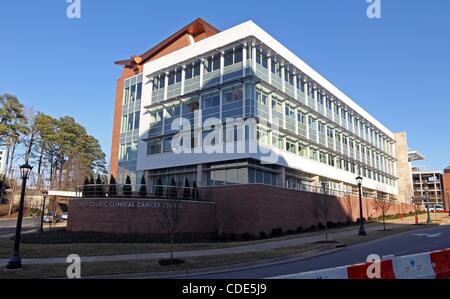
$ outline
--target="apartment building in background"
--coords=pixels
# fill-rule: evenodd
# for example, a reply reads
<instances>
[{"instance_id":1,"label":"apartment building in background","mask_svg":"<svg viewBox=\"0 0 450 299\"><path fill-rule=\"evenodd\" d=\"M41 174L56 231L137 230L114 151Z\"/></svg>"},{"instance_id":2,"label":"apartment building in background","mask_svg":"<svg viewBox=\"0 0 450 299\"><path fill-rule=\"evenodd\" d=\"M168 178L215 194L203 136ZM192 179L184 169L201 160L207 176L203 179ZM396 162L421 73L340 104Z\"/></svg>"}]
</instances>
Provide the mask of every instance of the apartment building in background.
<instances>
[{"instance_id":1,"label":"apartment building in background","mask_svg":"<svg viewBox=\"0 0 450 299\"><path fill-rule=\"evenodd\" d=\"M203 20L197 19L145 53L115 63L123 66L122 77L117 81L111 155L111 171L121 183L128 174L135 183L145 174L150 189L157 184L169 185L172 177L180 187L187 181L190 185L219 187L236 184L257 184L303 190L311 186L327 188L343 192L357 192L356 176L363 176L363 195L375 197L385 196L404 202L411 202L411 195L398 185L411 181L411 170L405 133L394 134L354 101L253 22L249 21L221 32ZM262 151L256 152L247 151L236 153L204 153L202 141L212 130L211 126L201 133L201 139L192 139L192 150L201 149L196 153L175 153L172 139L180 131L173 127L174 122L186 120L195 128L195 122L203 123L211 118L221 120L224 125L227 119L256 120L251 126L228 128L213 142L223 144L234 142L249 147L254 141ZM269 151L277 155L276 163L264 163L264 155ZM443 195L436 191L434 199L438 200ZM226 133L232 131L231 137Z\"/></svg>"},{"instance_id":2,"label":"apartment building in background","mask_svg":"<svg viewBox=\"0 0 450 299\"><path fill-rule=\"evenodd\" d=\"M426 193L428 190L428 199L430 203L437 204L444 204L444 191L443 172L438 170L431 170L414 166L412 169L412 177L414 189L414 198L417 200L422 200L425 204L426 200Z\"/></svg>"}]
</instances>

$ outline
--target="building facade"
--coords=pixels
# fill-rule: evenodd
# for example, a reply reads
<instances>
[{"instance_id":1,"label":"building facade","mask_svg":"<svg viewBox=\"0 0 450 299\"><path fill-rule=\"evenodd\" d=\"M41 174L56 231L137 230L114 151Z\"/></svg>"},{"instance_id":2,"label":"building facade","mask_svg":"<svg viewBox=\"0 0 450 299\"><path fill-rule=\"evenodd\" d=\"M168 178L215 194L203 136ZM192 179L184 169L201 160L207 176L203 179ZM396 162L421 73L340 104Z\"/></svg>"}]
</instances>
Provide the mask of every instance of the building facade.
<instances>
[{"instance_id":1,"label":"building facade","mask_svg":"<svg viewBox=\"0 0 450 299\"><path fill-rule=\"evenodd\" d=\"M404 142L402 153L397 153L396 136L360 106L254 23L249 21L221 32L199 18L142 55L115 63L125 66L122 75L117 84L111 162L111 171L121 183L128 174L136 181L145 174L150 189L159 184L168 185L173 178L180 187L188 182L189 186L212 187L239 184L262 184L292 189L325 188L346 193L356 192L356 176L363 176L363 195L375 197L385 196L405 202L411 202L411 195L399 194L398 160L408 163L406 137L400 136Z\"/></svg>"},{"instance_id":2,"label":"building facade","mask_svg":"<svg viewBox=\"0 0 450 299\"><path fill-rule=\"evenodd\" d=\"M414 198L420 200L424 203L426 202L426 193L428 193L428 199L430 203L437 204L443 204L444 202L443 174L442 171L436 171L424 169L417 167L412 167L412 174L414 190Z\"/></svg>"}]
</instances>

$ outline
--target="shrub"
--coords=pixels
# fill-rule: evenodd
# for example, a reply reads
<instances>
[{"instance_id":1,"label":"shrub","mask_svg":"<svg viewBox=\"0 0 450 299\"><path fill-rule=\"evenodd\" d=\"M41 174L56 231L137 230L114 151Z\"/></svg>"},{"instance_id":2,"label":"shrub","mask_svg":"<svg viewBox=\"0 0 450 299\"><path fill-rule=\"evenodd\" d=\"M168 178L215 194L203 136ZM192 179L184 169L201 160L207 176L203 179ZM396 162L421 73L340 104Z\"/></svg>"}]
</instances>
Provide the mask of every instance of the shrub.
<instances>
[{"instance_id":1,"label":"shrub","mask_svg":"<svg viewBox=\"0 0 450 299\"><path fill-rule=\"evenodd\" d=\"M245 241L248 241L252 239L252 235L251 234L246 232L246 234L245 232L242 236Z\"/></svg>"},{"instance_id":2,"label":"shrub","mask_svg":"<svg viewBox=\"0 0 450 299\"><path fill-rule=\"evenodd\" d=\"M309 229L312 231L316 231L316 229L317 229L315 225L311 225Z\"/></svg>"},{"instance_id":3,"label":"shrub","mask_svg":"<svg viewBox=\"0 0 450 299\"><path fill-rule=\"evenodd\" d=\"M346 224L340 221L338 221L336 225L338 227L342 227Z\"/></svg>"},{"instance_id":4,"label":"shrub","mask_svg":"<svg viewBox=\"0 0 450 299\"><path fill-rule=\"evenodd\" d=\"M350 219L348 219L345 224L349 226L353 224L352 220Z\"/></svg>"},{"instance_id":5,"label":"shrub","mask_svg":"<svg viewBox=\"0 0 450 299\"><path fill-rule=\"evenodd\" d=\"M335 228L337 226L334 222L330 221L328 221L327 224L327 228Z\"/></svg>"},{"instance_id":6,"label":"shrub","mask_svg":"<svg viewBox=\"0 0 450 299\"><path fill-rule=\"evenodd\" d=\"M301 226L297 227L297 233L302 233L306 230Z\"/></svg>"},{"instance_id":7,"label":"shrub","mask_svg":"<svg viewBox=\"0 0 450 299\"><path fill-rule=\"evenodd\" d=\"M233 233L229 235L229 240L232 241L236 241L237 237L238 236L234 233Z\"/></svg>"},{"instance_id":8,"label":"shrub","mask_svg":"<svg viewBox=\"0 0 450 299\"><path fill-rule=\"evenodd\" d=\"M322 230L326 228L325 227L321 222L318 222L317 226L318 230Z\"/></svg>"},{"instance_id":9,"label":"shrub","mask_svg":"<svg viewBox=\"0 0 450 299\"><path fill-rule=\"evenodd\" d=\"M289 231L288 229L286 233L289 235L293 234L295 232L293 230L289 229Z\"/></svg>"},{"instance_id":10,"label":"shrub","mask_svg":"<svg viewBox=\"0 0 450 299\"><path fill-rule=\"evenodd\" d=\"M261 231L259 234L260 239L265 239L267 236L265 231Z\"/></svg>"},{"instance_id":11,"label":"shrub","mask_svg":"<svg viewBox=\"0 0 450 299\"><path fill-rule=\"evenodd\" d=\"M274 236L281 236L283 232L281 228L273 228L271 232L271 235Z\"/></svg>"}]
</instances>

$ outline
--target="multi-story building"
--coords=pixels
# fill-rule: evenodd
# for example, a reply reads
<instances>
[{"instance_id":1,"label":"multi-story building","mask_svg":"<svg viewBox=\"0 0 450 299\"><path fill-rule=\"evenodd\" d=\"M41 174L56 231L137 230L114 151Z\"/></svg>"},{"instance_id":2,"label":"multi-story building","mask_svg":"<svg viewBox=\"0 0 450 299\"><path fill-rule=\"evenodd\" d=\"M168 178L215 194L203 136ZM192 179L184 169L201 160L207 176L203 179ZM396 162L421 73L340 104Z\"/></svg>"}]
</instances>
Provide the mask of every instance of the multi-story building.
<instances>
[{"instance_id":1,"label":"multi-story building","mask_svg":"<svg viewBox=\"0 0 450 299\"><path fill-rule=\"evenodd\" d=\"M442 171L427 170L427 169L417 167L413 167L412 170L413 185L414 191L414 198L419 200L426 201L426 193L428 190L428 199L430 203L441 204L443 203L444 196L443 185L443 175Z\"/></svg>"},{"instance_id":2,"label":"multi-story building","mask_svg":"<svg viewBox=\"0 0 450 299\"><path fill-rule=\"evenodd\" d=\"M159 184L167 185L173 177L180 186L187 180L191 187L194 182L200 187L259 183L297 189L326 184L329 188L344 191L355 191L357 175L363 176L363 192L367 195L400 198L397 170L396 136L355 102L271 36L251 21L246 22L221 32L199 18L144 54L116 62L125 67L117 85L111 163L111 171L121 182L128 173L136 179L145 174L150 187ZM254 142L258 147L257 151L247 150L233 153L216 151L209 153L203 145L208 135L226 122L229 118L242 119L246 125L225 128L225 133L209 139L210 147L235 142L249 149ZM194 127L196 123L204 124L209 118L217 121L211 126L206 126L200 135L194 135L190 147L195 153L179 153L172 139L185 127L184 119ZM278 157L271 164L265 161L269 154ZM405 146L405 164L408 162ZM403 200L411 200L404 195Z\"/></svg>"}]
</instances>

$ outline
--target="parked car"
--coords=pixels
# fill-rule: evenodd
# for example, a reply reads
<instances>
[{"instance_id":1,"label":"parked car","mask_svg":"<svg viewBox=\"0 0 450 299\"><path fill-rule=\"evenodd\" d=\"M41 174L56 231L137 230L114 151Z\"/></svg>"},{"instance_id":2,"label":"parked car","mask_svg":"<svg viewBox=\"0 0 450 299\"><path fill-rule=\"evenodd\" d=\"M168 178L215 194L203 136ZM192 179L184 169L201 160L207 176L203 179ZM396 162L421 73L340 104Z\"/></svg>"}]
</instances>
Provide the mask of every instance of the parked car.
<instances>
[{"instance_id":1,"label":"parked car","mask_svg":"<svg viewBox=\"0 0 450 299\"><path fill-rule=\"evenodd\" d=\"M444 210L444 206L441 204L429 204L429 211L432 212L443 212ZM425 209L427 209L427 205L425 203Z\"/></svg>"},{"instance_id":2,"label":"parked car","mask_svg":"<svg viewBox=\"0 0 450 299\"><path fill-rule=\"evenodd\" d=\"M61 216L62 220L68 220L68 212L64 212Z\"/></svg>"},{"instance_id":3,"label":"parked car","mask_svg":"<svg viewBox=\"0 0 450 299\"><path fill-rule=\"evenodd\" d=\"M49 214L44 215L43 220L44 223L47 223L60 222L62 219L61 215L56 214L52 213L47 213Z\"/></svg>"}]
</instances>

